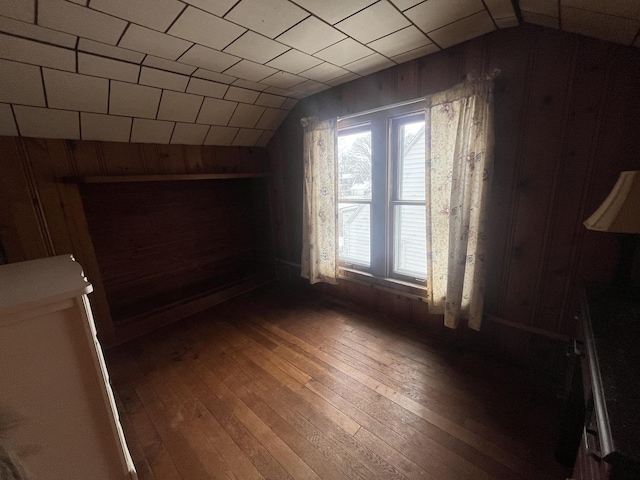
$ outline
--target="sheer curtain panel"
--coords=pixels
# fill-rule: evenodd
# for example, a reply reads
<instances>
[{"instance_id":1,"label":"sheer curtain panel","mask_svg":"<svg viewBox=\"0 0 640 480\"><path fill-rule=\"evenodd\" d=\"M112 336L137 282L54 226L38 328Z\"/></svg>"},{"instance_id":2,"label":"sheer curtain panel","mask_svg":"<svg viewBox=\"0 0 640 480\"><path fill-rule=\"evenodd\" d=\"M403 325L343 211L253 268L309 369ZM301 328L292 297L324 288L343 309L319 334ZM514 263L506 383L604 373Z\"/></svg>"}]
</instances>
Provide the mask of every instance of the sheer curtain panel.
<instances>
[{"instance_id":1,"label":"sheer curtain panel","mask_svg":"<svg viewBox=\"0 0 640 480\"><path fill-rule=\"evenodd\" d=\"M443 312L445 326L456 329L461 318L467 317L469 328L477 330L481 327L484 295L487 227L487 208L493 164L494 135L493 130L493 78L479 80L469 80L451 89L427 98L427 113L430 117L431 131L431 141L426 153L427 221L428 290L430 311L434 313Z\"/></svg>"},{"instance_id":2,"label":"sheer curtain panel","mask_svg":"<svg viewBox=\"0 0 640 480\"><path fill-rule=\"evenodd\" d=\"M337 283L338 257L336 235L337 216L336 203L337 162L336 158L337 146L337 119L321 121L314 117L302 118L304 133L303 158L304 165L302 250L301 261L301 275L313 284L318 282Z\"/></svg>"}]
</instances>

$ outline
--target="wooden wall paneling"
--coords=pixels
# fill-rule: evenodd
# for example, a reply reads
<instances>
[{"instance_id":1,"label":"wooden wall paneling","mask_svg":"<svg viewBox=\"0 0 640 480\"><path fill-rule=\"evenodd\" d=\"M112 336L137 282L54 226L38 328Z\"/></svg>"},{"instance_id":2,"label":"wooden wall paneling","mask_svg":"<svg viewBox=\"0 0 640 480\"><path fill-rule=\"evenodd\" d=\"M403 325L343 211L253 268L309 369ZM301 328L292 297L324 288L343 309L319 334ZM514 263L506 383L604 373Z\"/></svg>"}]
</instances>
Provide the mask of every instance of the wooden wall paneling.
<instances>
[{"instance_id":1,"label":"wooden wall paneling","mask_svg":"<svg viewBox=\"0 0 640 480\"><path fill-rule=\"evenodd\" d=\"M578 61L574 79L570 110L567 116L568 130L561 151L559 178L554 193L554 203L551 215L551 227L548 244L549 248L543 262L543 274L537 302L534 309L534 317L536 325L548 331L563 331L569 333L573 331L571 312L566 310L565 300L570 294L570 286L575 284L573 265L577 262L580 239L585 228L581 223L587 215L584 211L585 191L587 181L597 161L596 149L603 118L602 112L608 96L607 89L614 64L614 56L610 45L596 41L580 39ZM570 329L564 328L568 322Z\"/></svg>"},{"instance_id":2,"label":"wooden wall paneling","mask_svg":"<svg viewBox=\"0 0 640 480\"><path fill-rule=\"evenodd\" d=\"M463 70L464 50L468 44L462 44L418 60L418 96L424 96L436 93L447 89L463 81L466 73Z\"/></svg>"},{"instance_id":3,"label":"wooden wall paneling","mask_svg":"<svg viewBox=\"0 0 640 480\"><path fill-rule=\"evenodd\" d=\"M570 78L575 60L575 36L568 43L560 36L544 32L538 38L535 63L531 85L531 98L527 115L526 127L523 135L522 165L517 179L518 185L516 218L512 232L514 240L504 311L505 318L525 324L531 324L532 307L536 297L538 282L537 276L541 263L548 226L550 199L556 179L558 148L562 141L562 125L567 103L567 95L572 85L565 79Z\"/></svg>"},{"instance_id":4,"label":"wooden wall paneling","mask_svg":"<svg viewBox=\"0 0 640 480\"><path fill-rule=\"evenodd\" d=\"M11 137L0 137L0 163L2 174L0 178L0 189L3 202L0 208L3 212L2 239L5 252L9 261L14 262L40 258L52 255L53 248L40 203L40 199L32 182L24 145L19 139Z\"/></svg>"},{"instance_id":5,"label":"wooden wall paneling","mask_svg":"<svg viewBox=\"0 0 640 480\"><path fill-rule=\"evenodd\" d=\"M343 101L343 92L339 89L330 89L323 94L322 101L315 102L314 106L317 112L313 112L319 119L324 120L335 117L337 111L343 111L344 106Z\"/></svg>"},{"instance_id":6,"label":"wooden wall paneling","mask_svg":"<svg viewBox=\"0 0 640 480\"><path fill-rule=\"evenodd\" d=\"M371 75L359 79L355 81L355 89L351 91L354 95L354 100L350 102L353 106L355 112L362 112L379 106L379 92L377 79L379 75ZM394 94L391 98L395 98Z\"/></svg>"},{"instance_id":7,"label":"wooden wall paneling","mask_svg":"<svg viewBox=\"0 0 640 480\"><path fill-rule=\"evenodd\" d=\"M57 255L74 252L74 244L72 239L65 212L61 206L61 200L60 183L57 179L56 166L50 155L47 141L42 139L23 139L28 155L45 215L53 244L54 254ZM64 171L68 172L68 167L65 163Z\"/></svg>"},{"instance_id":8,"label":"wooden wall paneling","mask_svg":"<svg viewBox=\"0 0 640 480\"><path fill-rule=\"evenodd\" d=\"M190 173L201 173L205 171L205 168L202 151L202 147L195 145L186 145L184 149L186 159L187 171Z\"/></svg>"},{"instance_id":9,"label":"wooden wall paneling","mask_svg":"<svg viewBox=\"0 0 640 480\"><path fill-rule=\"evenodd\" d=\"M285 258L295 263L300 263L301 254L302 222L302 207L303 195L302 182L304 171L302 159L303 139L303 129L298 119L292 118L290 122L288 119L285 131L288 135L281 140L280 144L284 152L283 158L294 158L298 161L282 163L281 171L285 189L284 215L285 221L284 225L287 238L286 251L289 256Z\"/></svg>"},{"instance_id":10,"label":"wooden wall paneling","mask_svg":"<svg viewBox=\"0 0 640 480\"><path fill-rule=\"evenodd\" d=\"M544 232L542 238L542 249L537 271L535 287L535 297L532 308L531 319L531 324L539 328L546 328L557 324L559 318L546 316L547 313L555 313L549 310L540 310L539 305L543 299L542 292L546 280L545 276L549 263L549 256L556 246L553 236L553 228L557 215L556 209L561 196L560 191L566 187L562 184L563 162L563 146L567 141L568 130L572 127L571 117L572 99L575 93L574 88L579 56L580 37L576 37L571 58L571 68L569 76L572 80L569 84L564 101L564 108L562 114L562 119L558 121L558 143L552 146L551 155L548 162L553 165L553 170L547 178L551 188L545 217ZM561 314L557 310L556 315Z\"/></svg>"},{"instance_id":11,"label":"wooden wall paneling","mask_svg":"<svg viewBox=\"0 0 640 480\"><path fill-rule=\"evenodd\" d=\"M508 271L512 248L512 239L510 233L516 217L515 212L516 180L522 161L522 137L518 134L524 129L530 94L530 84L532 80L534 40L531 35L510 36L508 31L498 35L492 35L489 39L488 54L488 70L501 69L501 74L496 81L494 93L495 117L495 140L494 163L489 221L491 225L489 260L485 301L486 309L499 315L503 314L506 286L508 282Z\"/></svg>"},{"instance_id":12,"label":"wooden wall paneling","mask_svg":"<svg viewBox=\"0 0 640 480\"><path fill-rule=\"evenodd\" d=\"M183 150L183 146L179 145L156 145L161 161L162 173L172 174L173 173L186 173L187 167Z\"/></svg>"},{"instance_id":13,"label":"wooden wall paneling","mask_svg":"<svg viewBox=\"0 0 640 480\"><path fill-rule=\"evenodd\" d=\"M233 147L216 148L216 153L212 155L213 147L187 147L172 145L166 146L56 140L1 138L0 143L0 164L3 174L0 179L0 196L3 200L0 210L0 233L10 262L56 254L72 253L83 266L94 287L91 297L98 333L102 342L108 345L116 342L121 337L114 329L102 273L103 266L97 259L78 185L60 182L61 177L84 175L91 176L146 174L188 173L193 170L265 172L268 167L264 150ZM253 216L248 212L258 205L265 210L267 204L265 187L255 187L237 189L236 196L245 194L246 213L240 214L231 206L237 218L246 218L247 229L238 236L256 244L257 232L269 222L267 213ZM265 277L248 279L245 283L211 297L207 301L217 301L266 281ZM265 264L264 257L272 256L271 241L263 239L262 251L242 261L249 263L255 260ZM221 275L230 273L238 264L233 262L242 252L216 264ZM229 215L217 216L221 236L232 223ZM240 248L244 243L237 238L227 239L227 244ZM202 162L202 157L212 159L209 165ZM180 310L188 313L193 306ZM252 179L243 182L266 181ZM207 302L198 300L200 307ZM136 334L143 333L138 327Z\"/></svg>"},{"instance_id":14,"label":"wooden wall paneling","mask_svg":"<svg viewBox=\"0 0 640 480\"><path fill-rule=\"evenodd\" d=\"M156 144L138 144L138 153L144 166L144 172L147 174L160 174L164 173L162 169L162 160Z\"/></svg>"},{"instance_id":15,"label":"wooden wall paneling","mask_svg":"<svg viewBox=\"0 0 640 480\"><path fill-rule=\"evenodd\" d=\"M122 322L192 296L220 288L237 281L254 271L262 271L271 257L266 196L263 179L245 180L206 180L194 182L171 182L88 184L81 186L85 209L115 322Z\"/></svg>"},{"instance_id":16,"label":"wooden wall paneling","mask_svg":"<svg viewBox=\"0 0 640 480\"><path fill-rule=\"evenodd\" d=\"M98 175L107 173L107 168L103 154L99 147L99 142L90 141L84 142L85 141L65 140L64 143L66 150L65 154L67 158L71 175Z\"/></svg>"},{"instance_id":17,"label":"wooden wall paneling","mask_svg":"<svg viewBox=\"0 0 640 480\"><path fill-rule=\"evenodd\" d=\"M58 248L71 248L71 250L55 252L60 254L72 253L82 266L94 289L90 297L99 338L103 342L108 343L113 337L113 328L109 306L105 295L101 276L78 189L76 185L57 182L58 178L80 171L96 174L101 170L98 161L94 142L79 142L72 141L23 139L30 147L30 151L41 152L29 159L34 163L34 172L39 189L48 193L43 197L44 207L47 217L47 223L56 225L50 229L54 235L53 242ZM52 181L57 187L57 197L50 187ZM43 149L46 145L46 156ZM81 147L76 149L79 143Z\"/></svg>"},{"instance_id":18,"label":"wooden wall paneling","mask_svg":"<svg viewBox=\"0 0 640 480\"><path fill-rule=\"evenodd\" d=\"M487 69L488 38L481 36L480 41L467 43L462 53L461 66L461 82L466 74L476 77L492 72Z\"/></svg>"},{"instance_id":19,"label":"wooden wall paneling","mask_svg":"<svg viewBox=\"0 0 640 480\"><path fill-rule=\"evenodd\" d=\"M269 181L269 193L271 204L271 222L273 231L274 251L275 257L280 260L292 257L287 254L287 237L285 234L284 191L284 186L283 175L280 169L283 164L280 160L279 154L283 150L279 146L280 137L276 134L270 142L267 148L269 164L269 171L274 172L274 176ZM287 277L288 268L283 269L278 268L278 273L284 273Z\"/></svg>"},{"instance_id":20,"label":"wooden wall paneling","mask_svg":"<svg viewBox=\"0 0 640 480\"><path fill-rule=\"evenodd\" d=\"M114 142L95 142L96 149L100 152L104 160L105 168L105 173L109 175L136 175L145 173L145 164L140 154L139 147L137 144Z\"/></svg>"},{"instance_id":21,"label":"wooden wall paneling","mask_svg":"<svg viewBox=\"0 0 640 480\"><path fill-rule=\"evenodd\" d=\"M401 65L397 70L397 88L400 96L399 101L415 99L419 97L418 63L414 62L408 62Z\"/></svg>"},{"instance_id":22,"label":"wooden wall paneling","mask_svg":"<svg viewBox=\"0 0 640 480\"><path fill-rule=\"evenodd\" d=\"M597 149L595 154L597 161L593 174L589 180L584 217L590 216L606 197L618 178L620 171L640 169L640 136L637 129L640 124L640 93L637 86L640 75L640 57L634 49L615 49L612 73L612 80L605 93L603 120L598 137ZM586 230L582 230L583 240L581 244L580 260L577 266L577 276L582 279L606 281L611 279L619 255L619 238L615 235ZM576 304L577 293L574 289L572 303Z\"/></svg>"}]
</instances>

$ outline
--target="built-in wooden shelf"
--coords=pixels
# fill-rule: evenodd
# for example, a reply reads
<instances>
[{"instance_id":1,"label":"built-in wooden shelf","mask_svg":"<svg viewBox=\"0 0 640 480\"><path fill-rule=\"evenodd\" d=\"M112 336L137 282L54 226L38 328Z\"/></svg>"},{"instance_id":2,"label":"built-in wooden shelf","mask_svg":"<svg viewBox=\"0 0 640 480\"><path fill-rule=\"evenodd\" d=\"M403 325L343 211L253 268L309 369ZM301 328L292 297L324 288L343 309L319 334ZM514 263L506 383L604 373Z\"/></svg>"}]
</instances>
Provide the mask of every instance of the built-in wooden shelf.
<instances>
[{"instance_id":1,"label":"built-in wooden shelf","mask_svg":"<svg viewBox=\"0 0 640 480\"><path fill-rule=\"evenodd\" d=\"M272 176L271 173L261 172L259 173L225 173L203 174L176 174L154 175L115 175L93 176L70 176L62 177L61 180L66 183L92 184L105 183L138 182L186 181L199 180L220 180L231 179L262 178Z\"/></svg>"}]
</instances>

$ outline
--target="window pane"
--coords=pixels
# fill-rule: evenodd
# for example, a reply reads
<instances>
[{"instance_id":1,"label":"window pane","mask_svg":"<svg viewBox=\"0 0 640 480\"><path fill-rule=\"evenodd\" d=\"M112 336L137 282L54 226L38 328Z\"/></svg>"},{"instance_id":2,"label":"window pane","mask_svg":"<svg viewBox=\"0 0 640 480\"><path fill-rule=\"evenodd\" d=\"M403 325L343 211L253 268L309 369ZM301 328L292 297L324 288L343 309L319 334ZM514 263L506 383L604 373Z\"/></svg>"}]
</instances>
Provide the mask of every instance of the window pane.
<instances>
[{"instance_id":1,"label":"window pane","mask_svg":"<svg viewBox=\"0 0 640 480\"><path fill-rule=\"evenodd\" d=\"M398 198L401 200L425 200L425 122L423 120L409 123L403 123L399 125L398 134L398 148L399 152L398 171L399 182L398 183Z\"/></svg>"},{"instance_id":2,"label":"window pane","mask_svg":"<svg viewBox=\"0 0 640 480\"><path fill-rule=\"evenodd\" d=\"M393 269L394 273L425 279L427 274L426 249L426 214L424 206L402 205L395 207L394 246L394 250Z\"/></svg>"},{"instance_id":3,"label":"window pane","mask_svg":"<svg viewBox=\"0 0 640 480\"><path fill-rule=\"evenodd\" d=\"M349 133L339 134L338 140L339 184L339 197L346 199L371 199L371 131L361 131L356 133Z\"/></svg>"},{"instance_id":4,"label":"window pane","mask_svg":"<svg viewBox=\"0 0 640 480\"><path fill-rule=\"evenodd\" d=\"M370 266L370 205L366 204L351 204L339 203L339 231L338 235L339 239L339 259L344 262L349 263L353 263L364 266Z\"/></svg>"}]
</instances>

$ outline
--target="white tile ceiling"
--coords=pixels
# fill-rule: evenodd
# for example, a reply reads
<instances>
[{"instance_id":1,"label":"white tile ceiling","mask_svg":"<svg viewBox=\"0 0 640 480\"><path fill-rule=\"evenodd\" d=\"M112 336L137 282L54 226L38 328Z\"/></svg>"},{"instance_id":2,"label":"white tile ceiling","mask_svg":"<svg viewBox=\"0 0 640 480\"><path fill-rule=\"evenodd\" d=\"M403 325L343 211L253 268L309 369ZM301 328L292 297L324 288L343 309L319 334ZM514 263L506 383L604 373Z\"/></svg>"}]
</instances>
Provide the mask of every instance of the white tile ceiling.
<instances>
[{"instance_id":1,"label":"white tile ceiling","mask_svg":"<svg viewBox=\"0 0 640 480\"><path fill-rule=\"evenodd\" d=\"M511 0L70 0L0 0L0 135L9 135L113 141L219 145L265 146L298 99L406 61L423 56L497 29L519 25ZM519 0L521 20L629 45L640 46L640 0Z\"/></svg>"}]
</instances>

